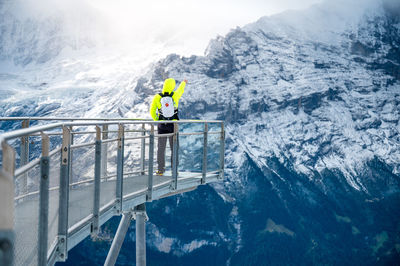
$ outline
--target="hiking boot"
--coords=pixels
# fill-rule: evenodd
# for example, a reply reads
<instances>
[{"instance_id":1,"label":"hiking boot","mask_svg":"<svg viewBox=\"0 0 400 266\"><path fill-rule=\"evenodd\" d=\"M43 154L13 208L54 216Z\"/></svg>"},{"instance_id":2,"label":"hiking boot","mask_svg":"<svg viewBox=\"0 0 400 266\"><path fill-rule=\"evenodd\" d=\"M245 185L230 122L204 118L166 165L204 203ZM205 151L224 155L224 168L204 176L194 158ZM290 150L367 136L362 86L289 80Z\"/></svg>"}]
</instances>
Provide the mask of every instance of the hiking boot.
<instances>
[{"instance_id":1,"label":"hiking boot","mask_svg":"<svg viewBox=\"0 0 400 266\"><path fill-rule=\"evenodd\" d=\"M163 171L157 170L156 173L157 176L163 176L164 172Z\"/></svg>"}]
</instances>

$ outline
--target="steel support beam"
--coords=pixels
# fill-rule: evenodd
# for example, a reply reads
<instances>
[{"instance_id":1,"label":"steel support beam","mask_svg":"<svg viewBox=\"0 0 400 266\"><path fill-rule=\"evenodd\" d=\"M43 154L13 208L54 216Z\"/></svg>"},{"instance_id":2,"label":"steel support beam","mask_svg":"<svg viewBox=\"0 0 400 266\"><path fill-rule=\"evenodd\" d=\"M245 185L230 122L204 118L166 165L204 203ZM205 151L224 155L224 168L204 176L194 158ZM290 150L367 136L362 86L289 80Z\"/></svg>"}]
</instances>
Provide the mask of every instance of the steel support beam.
<instances>
[{"instance_id":1,"label":"steel support beam","mask_svg":"<svg viewBox=\"0 0 400 266\"><path fill-rule=\"evenodd\" d=\"M65 261L67 258L67 248L68 226L68 212L69 196L70 170L71 158L70 154L71 136L71 131L65 126L63 126L63 134L61 154L60 177L59 200L59 207L58 230L58 234L57 261Z\"/></svg>"},{"instance_id":2,"label":"steel support beam","mask_svg":"<svg viewBox=\"0 0 400 266\"><path fill-rule=\"evenodd\" d=\"M99 230L99 223L100 201L100 188L101 182L100 184L101 178L101 158L102 154L101 145L102 145L101 140L101 131L100 127L96 126L96 132L95 153L95 169L94 178L94 195L93 214L92 229L92 233L91 231L92 236L96 236L98 234Z\"/></svg>"},{"instance_id":3,"label":"steel support beam","mask_svg":"<svg viewBox=\"0 0 400 266\"><path fill-rule=\"evenodd\" d=\"M146 208L144 203L140 205L136 206L134 210L135 211L136 227L136 266L145 266L146 264L146 238L145 223L148 219L146 212Z\"/></svg>"},{"instance_id":4,"label":"steel support beam","mask_svg":"<svg viewBox=\"0 0 400 266\"><path fill-rule=\"evenodd\" d=\"M40 167L41 171L40 182L39 207L39 217L38 240L38 266L47 265L48 235L48 225L49 203L49 165L50 161L49 156L49 137L42 133L42 156L40 162Z\"/></svg>"},{"instance_id":5,"label":"steel support beam","mask_svg":"<svg viewBox=\"0 0 400 266\"><path fill-rule=\"evenodd\" d=\"M203 146L203 152L202 169L202 175L201 184L205 184L206 183L207 165L207 155L208 137L208 125L206 122L204 125Z\"/></svg>"},{"instance_id":6,"label":"steel support beam","mask_svg":"<svg viewBox=\"0 0 400 266\"><path fill-rule=\"evenodd\" d=\"M124 127L121 123L119 126L118 135L118 140L117 161L117 167L116 188L116 207L118 215L122 210L123 192L123 177L124 155Z\"/></svg>"},{"instance_id":7,"label":"steel support beam","mask_svg":"<svg viewBox=\"0 0 400 266\"><path fill-rule=\"evenodd\" d=\"M15 235L13 230L14 226L14 182L15 160L15 150L5 142L2 142L2 168L0 171L0 265L11 266L13 265L14 257L14 247Z\"/></svg>"},{"instance_id":8,"label":"steel support beam","mask_svg":"<svg viewBox=\"0 0 400 266\"><path fill-rule=\"evenodd\" d=\"M127 212L129 213L123 213L115 236L114 237L112 244L107 256L104 266L111 266L115 265L117 259L126 234L131 222L133 216L132 212Z\"/></svg>"},{"instance_id":9,"label":"steel support beam","mask_svg":"<svg viewBox=\"0 0 400 266\"><path fill-rule=\"evenodd\" d=\"M152 123L151 127L149 145L149 155L148 174L148 184L147 201L152 201L153 185L153 174L154 154L154 126Z\"/></svg>"}]
</instances>

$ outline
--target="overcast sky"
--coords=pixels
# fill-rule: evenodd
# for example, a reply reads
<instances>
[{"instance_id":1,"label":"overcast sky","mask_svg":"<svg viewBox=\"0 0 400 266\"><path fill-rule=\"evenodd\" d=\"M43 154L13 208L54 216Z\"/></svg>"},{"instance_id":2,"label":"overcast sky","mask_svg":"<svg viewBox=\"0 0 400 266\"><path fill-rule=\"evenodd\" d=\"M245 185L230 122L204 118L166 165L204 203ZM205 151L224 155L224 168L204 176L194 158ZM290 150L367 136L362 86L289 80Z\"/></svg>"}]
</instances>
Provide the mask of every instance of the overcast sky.
<instances>
[{"instance_id":1,"label":"overcast sky","mask_svg":"<svg viewBox=\"0 0 400 266\"><path fill-rule=\"evenodd\" d=\"M136 35L137 39L146 39L150 38L154 41L159 41L175 47L178 53L187 55L192 54L203 54L204 51L210 39L214 38L218 35L225 35L229 30L238 26L242 26L255 21L263 16L275 14L290 9L303 9L308 7L313 4L321 2L323 0L204 0L200 1L196 0L159 0L143 1L121 0L107 1L109 0L89 0L91 5L105 13L117 26L116 28L126 37Z\"/></svg>"},{"instance_id":2,"label":"overcast sky","mask_svg":"<svg viewBox=\"0 0 400 266\"><path fill-rule=\"evenodd\" d=\"M129 52L135 49L141 52L145 49L150 49L146 53L150 53L154 50L159 49L153 53L162 54L175 53L188 56L192 54L203 55L210 40L218 35L224 36L231 29L256 21L261 17L279 13L289 9L304 9L323 0L193 0L77 0L7 0L16 4L15 13L19 16L27 16L44 17L49 14L58 18L62 14L68 32L78 39L86 36L105 41L114 50L128 48Z\"/></svg>"}]
</instances>

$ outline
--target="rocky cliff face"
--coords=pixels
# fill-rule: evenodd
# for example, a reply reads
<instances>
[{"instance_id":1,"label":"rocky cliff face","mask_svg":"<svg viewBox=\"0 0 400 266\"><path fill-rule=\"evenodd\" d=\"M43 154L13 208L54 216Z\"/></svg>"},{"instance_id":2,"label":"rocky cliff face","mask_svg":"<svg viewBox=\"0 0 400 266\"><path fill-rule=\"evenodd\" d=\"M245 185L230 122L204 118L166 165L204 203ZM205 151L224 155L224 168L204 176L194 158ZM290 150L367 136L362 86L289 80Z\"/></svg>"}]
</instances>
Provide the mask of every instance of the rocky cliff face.
<instances>
[{"instance_id":1,"label":"rocky cliff face","mask_svg":"<svg viewBox=\"0 0 400 266\"><path fill-rule=\"evenodd\" d=\"M170 76L189 80L181 113L187 118L212 118L225 120L227 124L227 181L212 187L224 201L220 203L212 196L204 202L198 203L201 191L177 197L177 202L190 197L191 211L177 204L162 221L154 221L155 232L162 232L160 239L172 239L171 250L166 251L163 244L151 244L160 256L183 263L190 257L197 262L204 252L216 255L208 263L238 265L326 264L394 263L399 257L399 207L400 104L399 69L400 23L394 5L389 9L387 3L371 2L367 7L354 13L350 6L320 5L303 12L289 12L273 17L267 17L245 27L233 30L226 36L211 41L204 57L183 58L173 54L156 64L135 89L145 98L157 92L163 79ZM175 232L179 217L201 211L206 213L197 219L190 217L185 235ZM176 201L152 203L155 216ZM198 248L190 252L183 252L189 243ZM212 212L216 205L222 212L217 214ZM207 237L209 231L215 232Z\"/></svg>"}]
</instances>

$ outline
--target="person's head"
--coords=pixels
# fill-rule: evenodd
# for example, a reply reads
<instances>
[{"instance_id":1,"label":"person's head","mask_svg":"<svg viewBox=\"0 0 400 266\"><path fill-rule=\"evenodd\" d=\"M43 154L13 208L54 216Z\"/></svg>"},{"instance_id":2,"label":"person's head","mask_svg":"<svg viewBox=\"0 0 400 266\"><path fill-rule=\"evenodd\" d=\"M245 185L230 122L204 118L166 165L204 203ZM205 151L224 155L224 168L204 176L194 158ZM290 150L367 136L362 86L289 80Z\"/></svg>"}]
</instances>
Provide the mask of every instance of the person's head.
<instances>
[{"instance_id":1,"label":"person's head","mask_svg":"<svg viewBox=\"0 0 400 266\"><path fill-rule=\"evenodd\" d=\"M162 93L170 93L174 90L176 83L174 79L173 78L169 78L165 80L164 83L162 91Z\"/></svg>"}]
</instances>

